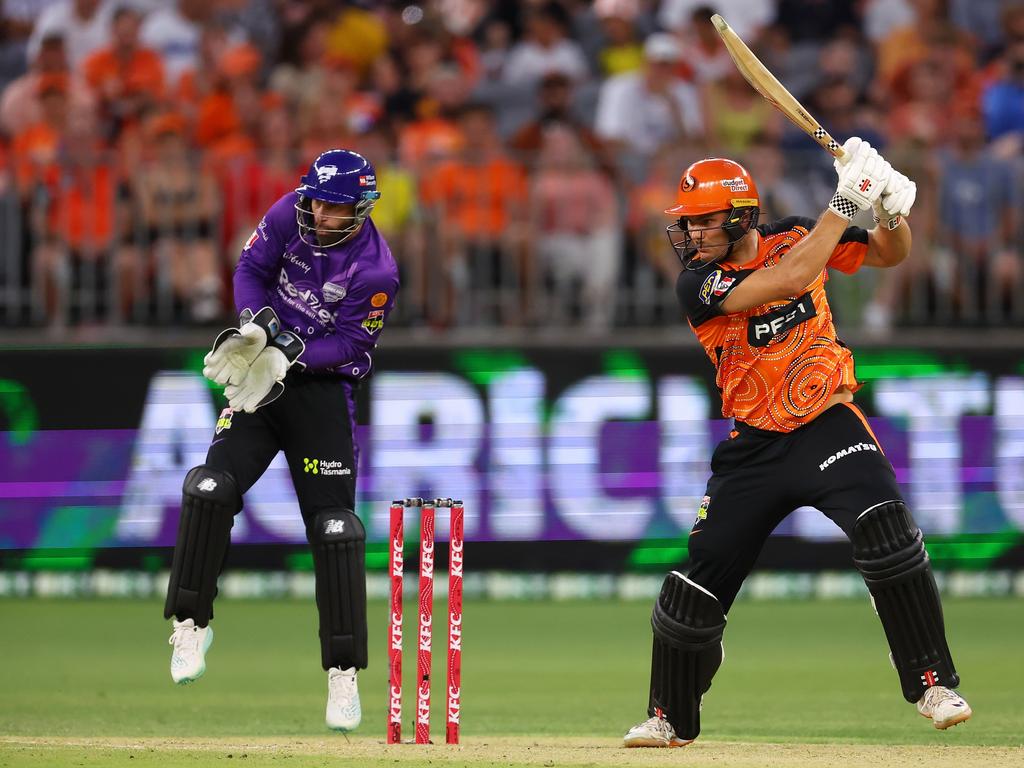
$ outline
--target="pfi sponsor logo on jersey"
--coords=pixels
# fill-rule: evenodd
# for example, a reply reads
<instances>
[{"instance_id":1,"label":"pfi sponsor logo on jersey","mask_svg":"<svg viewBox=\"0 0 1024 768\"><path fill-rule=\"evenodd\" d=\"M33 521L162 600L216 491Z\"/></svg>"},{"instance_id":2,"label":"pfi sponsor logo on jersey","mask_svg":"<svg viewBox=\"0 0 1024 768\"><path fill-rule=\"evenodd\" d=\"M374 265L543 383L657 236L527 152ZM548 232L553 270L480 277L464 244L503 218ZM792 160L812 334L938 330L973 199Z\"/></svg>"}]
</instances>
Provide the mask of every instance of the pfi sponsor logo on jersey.
<instances>
[{"instance_id":1,"label":"pfi sponsor logo on jersey","mask_svg":"<svg viewBox=\"0 0 1024 768\"><path fill-rule=\"evenodd\" d=\"M819 464L819 471L824 471L838 460L844 457L859 452L868 451L879 452L878 446L872 443L861 442L843 449L834 454Z\"/></svg>"},{"instance_id":2,"label":"pfi sponsor logo on jersey","mask_svg":"<svg viewBox=\"0 0 1024 768\"><path fill-rule=\"evenodd\" d=\"M764 314L750 317L748 323L748 344L755 347L762 347L767 346L778 336L790 330L816 316L816 311L811 294L809 292L786 305Z\"/></svg>"}]
</instances>

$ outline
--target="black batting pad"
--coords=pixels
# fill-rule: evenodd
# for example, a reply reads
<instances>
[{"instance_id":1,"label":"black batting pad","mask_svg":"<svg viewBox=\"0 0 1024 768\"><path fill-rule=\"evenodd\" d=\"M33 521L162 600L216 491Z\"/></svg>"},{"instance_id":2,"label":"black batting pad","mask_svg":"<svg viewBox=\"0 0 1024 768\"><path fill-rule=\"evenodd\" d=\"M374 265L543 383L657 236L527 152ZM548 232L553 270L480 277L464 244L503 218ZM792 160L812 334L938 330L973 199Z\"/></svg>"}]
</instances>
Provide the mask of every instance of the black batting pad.
<instances>
[{"instance_id":1,"label":"black batting pad","mask_svg":"<svg viewBox=\"0 0 1024 768\"><path fill-rule=\"evenodd\" d=\"M197 626L207 626L213 614L213 602L217 592L216 583L227 553L234 516L241 508L241 498L234 479L227 473L202 465L191 469L184 480L182 505L165 606L165 619L175 616L180 620L193 618Z\"/></svg>"},{"instance_id":2,"label":"black batting pad","mask_svg":"<svg viewBox=\"0 0 1024 768\"><path fill-rule=\"evenodd\" d=\"M711 681L724 657L722 641L726 618L719 602L712 594L680 574L673 572L667 575L654 608L651 621L654 634L649 709L649 716L659 715L668 720L680 739L693 739L699 734L701 697L711 687Z\"/></svg>"},{"instance_id":3,"label":"black batting pad","mask_svg":"<svg viewBox=\"0 0 1024 768\"><path fill-rule=\"evenodd\" d=\"M322 663L325 670L335 667L362 669L367 666L366 584L365 577L365 530L360 520L352 511L341 509L320 512L307 524L307 537L312 547L316 584L316 603L319 610Z\"/></svg>"},{"instance_id":4,"label":"black batting pad","mask_svg":"<svg viewBox=\"0 0 1024 768\"><path fill-rule=\"evenodd\" d=\"M960 684L945 637L942 607L921 532L903 501L891 501L873 507L861 514L854 526L852 537L855 563L868 587L876 611L882 623L905 698L915 703L929 686L938 685L953 688Z\"/></svg>"}]
</instances>

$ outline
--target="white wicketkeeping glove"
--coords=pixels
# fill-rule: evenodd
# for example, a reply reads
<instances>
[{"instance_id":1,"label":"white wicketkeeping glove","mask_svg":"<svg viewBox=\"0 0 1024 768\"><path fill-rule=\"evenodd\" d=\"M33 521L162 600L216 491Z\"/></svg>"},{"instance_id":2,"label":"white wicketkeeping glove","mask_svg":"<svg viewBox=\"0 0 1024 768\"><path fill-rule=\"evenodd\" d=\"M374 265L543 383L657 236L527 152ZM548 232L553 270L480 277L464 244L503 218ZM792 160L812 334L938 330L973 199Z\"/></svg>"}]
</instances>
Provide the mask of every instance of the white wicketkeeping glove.
<instances>
[{"instance_id":1,"label":"white wicketkeeping glove","mask_svg":"<svg viewBox=\"0 0 1024 768\"><path fill-rule=\"evenodd\" d=\"M304 349L304 344L298 336L286 331L279 334L262 350L249 367L247 374L239 384L229 384L224 391L231 408L250 413L280 397L285 388L283 381L288 370L293 364L304 365L297 362Z\"/></svg>"},{"instance_id":2,"label":"white wicketkeeping glove","mask_svg":"<svg viewBox=\"0 0 1024 768\"><path fill-rule=\"evenodd\" d=\"M916 199L916 184L905 175L894 170L882 195L873 205L874 215L876 223L884 222L889 229L894 229L899 225L901 218L908 215Z\"/></svg>"},{"instance_id":3,"label":"white wicketkeeping glove","mask_svg":"<svg viewBox=\"0 0 1024 768\"><path fill-rule=\"evenodd\" d=\"M240 384L229 384L224 391L231 408L249 413L254 412L271 391L275 384L281 382L286 374L290 364L284 353L278 348L272 346L263 349L249 367L248 372Z\"/></svg>"},{"instance_id":4,"label":"white wicketkeeping glove","mask_svg":"<svg viewBox=\"0 0 1024 768\"><path fill-rule=\"evenodd\" d=\"M885 190L893 171L889 163L883 159L871 145L857 137L852 137L844 143L845 155L842 162L836 158L834 165L838 175L837 191L828 206L832 211L848 220L852 219L859 211L869 209Z\"/></svg>"},{"instance_id":5,"label":"white wicketkeeping glove","mask_svg":"<svg viewBox=\"0 0 1024 768\"><path fill-rule=\"evenodd\" d=\"M233 384L240 384L246 376L251 364L280 330L280 322L272 308L266 307L254 314L247 309L240 318L240 328L229 328L219 334L213 345L211 352L205 356L203 375L218 385Z\"/></svg>"}]
</instances>

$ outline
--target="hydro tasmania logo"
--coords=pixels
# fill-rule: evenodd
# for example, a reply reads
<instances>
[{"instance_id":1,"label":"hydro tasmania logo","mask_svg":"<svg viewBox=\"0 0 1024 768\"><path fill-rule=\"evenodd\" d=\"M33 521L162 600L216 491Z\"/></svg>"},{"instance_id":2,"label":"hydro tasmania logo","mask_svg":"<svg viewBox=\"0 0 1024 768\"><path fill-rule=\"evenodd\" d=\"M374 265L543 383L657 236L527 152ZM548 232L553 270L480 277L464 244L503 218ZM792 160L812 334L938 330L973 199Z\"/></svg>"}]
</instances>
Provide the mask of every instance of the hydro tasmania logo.
<instances>
[{"instance_id":1,"label":"hydro tasmania logo","mask_svg":"<svg viewBox=\"0 0 1024 768\"><path fill-rule=\"evenodd\" d=\"M823 472L834 463L840 459L851 454L864 451L870 451L879 452L878 446L872 443L861 442L842 449L819 464L819 470Z\"/></svg>"},{"instance_id":2,"label":"hydro tasmania logo","mask_svg":"<svg viewBox=\"0 0 1024 768\"><path fill-rule=\"evenodd\" d=\"M328 476L344 476L351 475L351 469L344 466L343 462L335 460L331 460L320 458L304 458L304 472L310 474Z\"/></svg>"}]
</instances>

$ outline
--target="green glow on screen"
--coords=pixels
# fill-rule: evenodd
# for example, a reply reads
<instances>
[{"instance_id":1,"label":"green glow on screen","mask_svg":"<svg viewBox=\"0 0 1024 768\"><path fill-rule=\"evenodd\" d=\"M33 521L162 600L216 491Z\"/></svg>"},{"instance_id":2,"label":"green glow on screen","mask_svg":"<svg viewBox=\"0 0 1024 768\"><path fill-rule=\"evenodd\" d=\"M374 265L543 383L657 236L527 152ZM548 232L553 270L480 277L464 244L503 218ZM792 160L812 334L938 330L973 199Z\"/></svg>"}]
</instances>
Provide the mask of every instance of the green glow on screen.
<instances>
[{"instance_id":1,"label":"green glow on screen","mask_svg":"<svg viewBox=\"0 0 1024 768\"><path fill-rule=\"evenodd\" d=\"M620 349L606 351L603 356L603 365L606 373L614 377L627 378L647 378L648 370L639 356L634 351Z\"/></svg>"},{"instance_id":2,"label":"green glow on screen","mask_svg":"<svg viewBox=\"0 0 1024 768\"><path fill-rule=\"evenodd\" d=\"M453 366L476 384L485 388L497 375L510 371L518 370L530 367L528 361L521 353L509 351L476 349L457 352L453 354Z\"/></svg>"},{"instance_id":3,"label":"green glow on screen","mask_svg":"<svg viewBox=\"0 0 1024 768\"><path fill-rule=\"evenodd\" d=\"M1007 551L1024 541L1024 534L1009 531L995 534L962 534L943 536L928 536L925 542L930 558L939 569L985 570L991 568L996 560Z\"/></svg>"},{"instance_id":4,"label":"green glow on screen","mask_svg":"<svg viewBox=\"0 0 1024 768\"><path fill-rule=\"evenodd\" d=\"M962 362L944 362L935 354L918 350L898 349L876 350L867 349L855 351L856 372L857 378L863 381L884 378L901 378L924 377L954 372L967 372L971 370Z\"/></svg>"},{"instance_id":5,"label":"green glow on screen","mask_svg":"<svg viewBox=\"0 0 1024 768\"><path fill-rule=\"evenodd\" d=\"M688 559L688 541L677 538L667 539L650 539L639 542L631 552L627 560L627 570L662 570L679 565Z\"/></svg>"},{"instance_id":6,"label":"green glow on screen","mask_svg":"<svg viewBox=\"0 0 1024 768\"><path fill-rule=\"evenodd\" d=\"M27 553L16 559L15 566L30 571L86 571L92 569L95 554L93 550L74 549L62 550L49 548Z\"/></svg>"},{"instance_id":7,"label":"green glow on screen","mask_svg":"<svg viewBox=\"0 0 1024 768\"><path fill-rule=\"evenodd\" d=\"M287 555L285 559L287 569L290 571L314 571L313 557L311 552L295 552Z\"/></svg>"},{"instance_id":8,"label":"green glow on screen","mask_svg":"<svg viewBox=\"0 0 1024 768\"><path fill-rule=\"evenodd\" d=\"M38 428L38 417L37 410L33 401L25 386L19 382L8 379L0 379L0 409L6 415L8 426L8 438L13 445L26 445Z\"/></svg>"}]
</instances>

